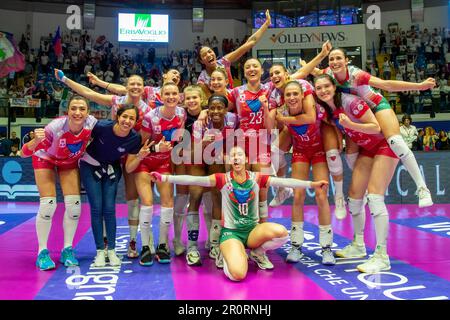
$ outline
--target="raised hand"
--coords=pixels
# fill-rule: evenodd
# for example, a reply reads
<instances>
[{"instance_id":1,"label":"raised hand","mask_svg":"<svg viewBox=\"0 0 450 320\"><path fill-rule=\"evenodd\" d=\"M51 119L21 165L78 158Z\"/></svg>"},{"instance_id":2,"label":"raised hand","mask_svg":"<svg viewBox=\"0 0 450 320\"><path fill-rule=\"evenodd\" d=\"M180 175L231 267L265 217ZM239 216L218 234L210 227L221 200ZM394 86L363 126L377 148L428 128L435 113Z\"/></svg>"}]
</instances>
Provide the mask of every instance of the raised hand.
<instances>
[{"instance_id":1,"label":"raised hand","mask_svg":"<svg viewBox=\"0 0 450 320\"><path fill-rule=\"evenodd\" d=\"M332 45L330 41L328 39L322 46L321 55L325 57L328 56L332 49Z\"/></svg>"},{"instance_id":2,"label":"raised hand","mask_svg":"<svg viewBox=\"0 0 450 320\"><path fill-rule=\"evenodd\" d=\"M165 142L165 137L162 137L162 138L158 144L158 152L168 152L172 150L172 146L170 142L166 141Z\"/></svg>"},{"instance_id":3,"label":"raised hand","mask_svg":"<svg viewBox=\"0 0 450 320\"><path fill-rule=\"evenodd\" d=\"M89 77L89 82L93 85L97 85L98 83L99 78L94 74L90 72L88 72L87 75L88 79Z\"/></svg>"},{"instance_id":4,"label":"raised hand","mask_svg":"<svg viewBox=\"0 0 450 320\"><path fill-rule=\"evenodd\" d=\"M150 152L150 147L156 143L153 141L150 142L149 139L147 139L137 155L137 157L141 160L145 158Z\"/></svg>"},{"instance_id":5,"label":"raised hand","mask_svg":"<svg viewBox=\"0 0 450 320\"><path fill-rule=\"evenodd\" d=\"M346 114L342 113L340 113L339 116L339 124L344 127L347 127L347 129L352 121L348 118L348 116Z\"/></svg>"},{"instance_id":6,"label":"raised hand","mask_svg":"<svg viewBox=\"0 0 450 320\"><path fill-rule=\"evenodd\" d=\"M35 134L34 140L36 145L38 145L41 141L45 139L45 129L41 128L38 128L34 130L34 136Z\"/></svg>"},{"instance_id":7,"label":"raised hand","mask_svg":"<svg viewBox=\"0 0 450 320\"><path fill-rule=\"evenodd\" d=\"M432 89L436 86L436 80L433 78L427 78L425 81L421 82L421 90L425 90Z\"/></svg>"},{"instance_id":8,"label":"raised hand","mask_svg":"<svg viewBox=\"0 0 450 320\"><path fill-rule=\"evenodd\" d=\"M326 190L328 188L329 182L324 180L320 180L318 181L314 181L311 183L311 187L314 188L320 188L324 190Z\"/></svg>"},{"instance_id":9,"label":"raised hand","mask_svg":"<svg viewBox=\"0 0 450 320\"><path fill-rule=\"evenodd\" d=\"M66 78L64 72L61 70L55 68L54 70L55 78L60 81L62 82L66 82L65 81L64 79Z\"/></svg>"},{"instance_id":10,"label":"raised hand","mask_svg":"<svg viewBox=\"0 0 450 320\"><path fill-rule=\"evenodd\" d=\"M270 11L267 9L265 12L266 19L265 23L269 26L271 25L271 20Z\"/></svg>"},{"instance_id":11,"label":"raised hand","mask_svg":"<svg viewBox=\"0 0 450 320\"><path fill-rule=\"evenodd\" d=\"M264 108L265 109L269 108L268 107L268 97L267 99L266 95L261 95L263 96L259 96L259 100Z\"/></svg>"}]
</instances>

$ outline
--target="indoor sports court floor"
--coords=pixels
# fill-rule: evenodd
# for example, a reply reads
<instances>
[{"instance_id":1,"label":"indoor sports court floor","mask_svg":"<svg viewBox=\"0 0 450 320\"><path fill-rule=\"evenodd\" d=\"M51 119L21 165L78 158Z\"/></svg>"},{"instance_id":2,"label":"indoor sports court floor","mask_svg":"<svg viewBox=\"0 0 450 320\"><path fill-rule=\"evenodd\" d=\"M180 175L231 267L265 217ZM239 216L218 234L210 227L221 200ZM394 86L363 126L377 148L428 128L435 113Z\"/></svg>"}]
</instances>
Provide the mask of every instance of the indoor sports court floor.
<instances>
[{"instance_id":1,"label":"indoor sports court floor","mask_svg":"<svg viewBox=\"0 0 450 320\"><path fill-rule=\"evenodd\" d=\"M88 204L83 204L83 211L74 244L80 267L66 268L58 262L56 270L43 272L35 267L37 244L35 228L35 214L38 208L37 203L1 202L0 209L0 299L11 299L64 300L79 299L114 300L118 299L175 300L229 300L335 300L435 299L439 300L450 299L450 205L436 204L430 208L420 209L415 205L389 205L390 223L388 246L392 265L391 271L373 275L359 273L355 268L363 259L339 259L336 266L324 266L320 264L320 249L318 243L317 210L315 206L306 206L305 241L303 249L305 256L299 264L288 264L284 262L290 243L275 252L270 252L269 256L276 268L272 271L259 270L251 260L247 278L241 283L230 282L208 257L206 249L202 250L203 267L187 267L184 257L174 257L171 264L163 265L156 262L150 267L141 267L136 259L130 260L125 256L129 239L126 214L126 205L118 205L118 230L115 250L124 257L122 266L117 268L95 268L90 266L96 253L91 229ZM52 258L57 262L63 239L62 226L63 204L59 204L53 222L49 243ZM334 249L345 247L352 238L351 218L347 217L344 221L334 220ZM280 222L290 230L290 205L270 209L271 221ZM366 225L366 242L369 253L373 253L375 236L372 220L368 214ZM203 248L206 237L206 229L201 227L200 244ZM153 226L158 226L159 220L157 215L153 221ZM158 228L154 227L156 240Z\"/></svg>"}]
</instances>

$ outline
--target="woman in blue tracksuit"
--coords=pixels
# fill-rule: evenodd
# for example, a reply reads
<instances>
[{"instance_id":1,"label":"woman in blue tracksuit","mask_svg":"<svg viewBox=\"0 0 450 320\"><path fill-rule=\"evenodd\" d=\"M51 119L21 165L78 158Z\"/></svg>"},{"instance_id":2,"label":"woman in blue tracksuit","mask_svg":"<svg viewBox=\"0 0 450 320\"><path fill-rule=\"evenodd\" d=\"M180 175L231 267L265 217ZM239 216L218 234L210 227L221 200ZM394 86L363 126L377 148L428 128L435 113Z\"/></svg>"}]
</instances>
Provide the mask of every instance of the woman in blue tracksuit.
<instances>
[{"instance_id":1,"label":"woman in blue tracksuit","mask_svg":"<svg viewBox=\"0 0 450 320\"><path fill-rule=\"evenodd\" d=\"M132 105L126 105L117 111L117 120L100 120L93 129L91 137L93 139L87 148L86 152L80 162L80 176L87 193L91 209L91 221L97 252L94 263L95 267L103 267L107 256L111 266L117 266L121 264L121 260L117 256L115 252L116 224L115 206L118 183L122 175L120 163L121 157L127 154L140 154L141 137L133 128L139 117L138 109ZM103 237L103 221L105 221L108 249L105 253L105 245ZM149 148L146 142L145 146Z\"/></svg>"}]
</instances>

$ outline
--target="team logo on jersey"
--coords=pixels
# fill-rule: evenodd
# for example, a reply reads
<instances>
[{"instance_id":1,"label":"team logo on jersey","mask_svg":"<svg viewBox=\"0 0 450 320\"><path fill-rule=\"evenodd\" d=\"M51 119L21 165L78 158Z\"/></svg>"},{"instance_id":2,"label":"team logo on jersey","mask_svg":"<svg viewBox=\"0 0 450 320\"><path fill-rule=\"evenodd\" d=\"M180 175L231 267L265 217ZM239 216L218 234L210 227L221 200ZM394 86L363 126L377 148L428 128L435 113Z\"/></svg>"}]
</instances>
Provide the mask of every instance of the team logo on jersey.
<instances>
[{"instance_id":1,"label":"team logo on jersey","mask_svg":"<svg viewBox=\"0 0 450 320\"><path fill-rule=\"evenodd\" d=\"M238 209L241 215L247 216L248 214L248 203L255 198L255 194L253 190L239 189L233 188L233 190L230 194L230 197L231 201L238 204Z\"/></svg>"},{"instance_id":2,"label":"team logo on jersey","mask_svg":"<svg viewBox=\"0 0 450 320\"><path fill-rule=\"evenodd\" d=\"M254 99L256 100L246 100L246 102L248 106L251 110L252 112L256 112L260 110L261 106L261 103L259 99Z\"/></svg>"},{"instance_id":3,"label":"team logo on jersey","mask_svg":"<svg viewBox=\"0 0 450 320\"><path fill-rule=\"evenodd\" d=\"M116 149L121 153L125 152L127 150L123 149L125 148L119 147Z\"/></svg>"},{"instance_id":4,"label":"team logo on jersey","mask_svg":"<svg viewBox=\"0 0 450 320\"><path fill-rule=\"evenodd\" d=\"M155 134L161 134L161 125L156 125L155 124L154 129Z\"/></svg>"},{"instance_id":5,"label":"team logo on jersey","mask_svg":"<svg viewBox=\"0 0 450 320\"><path fill-rule=\"evenodd\" d=\"M167 129L162 131L162 135L164 136L166 141L172 141L172 136L174 132L177 128L170 128L172 129Z\"/></svg>"},{"instance_id":6,"label":"team logo on jersey","mask_svg":"<svg viewBox=\"0 0 450 320\"><path fill-rule=\"evenodd\" d=\"M302 135L306 133L308 129L309 125L301 125L299 126L292 126L292 128L297 134L301 136Z\"/></svg>"},{"instance_id":7,"label":"team logo on jersey","mask_svg":"<svg viewBox=\"0 0 450 320\"><path fill-rule=\"evenodd\" d=\"M59 143L59 147L62 148L66 147L66 139L60 139Z\"/></svg>"},{"instance_id":8,"label":"team logo on jersey","mask_svg":"<svg viewBox=\"0 0 450 320\"><path fill-rule=\"evenodd\" d=\"M67 144L67 148L69 149L71 153L76 153L80 151L83 145L83 141L78 142L80 143L71 144Z\"/></svg>"}]
</instances>

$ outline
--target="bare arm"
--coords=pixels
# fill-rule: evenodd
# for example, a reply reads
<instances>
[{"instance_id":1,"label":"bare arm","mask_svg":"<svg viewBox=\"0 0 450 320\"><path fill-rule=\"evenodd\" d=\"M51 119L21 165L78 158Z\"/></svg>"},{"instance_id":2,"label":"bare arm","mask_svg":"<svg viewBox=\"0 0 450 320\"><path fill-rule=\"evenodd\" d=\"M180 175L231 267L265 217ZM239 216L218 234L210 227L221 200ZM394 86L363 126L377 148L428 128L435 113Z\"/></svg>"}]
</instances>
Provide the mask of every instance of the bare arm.
<instances>
[{"instance_id":1,"label":"bare arm","mask_svg":"<svg viewBox=\"0 0 450 320\"><path fill-rule=\"evenodd\" d=\"M86 98L97 103L97 104L107 106L112 106L113 95L106 95L98 93L64 76L63 72L55 68L55 76L58 80L63 82L74 91Z\"/></svg>"},{"instance_id":2,"label":"bare arm","mask_svg":"<svg viewBox=\"0 0 450 320\"><path fill-rule=\"evenodd\" d=\"M313 124L316 120L316 115L315 102L313 97L314 96L310 95L303 100L303 108L305 112L299 115L293 116L284 116L280 114L276 114L276 120L286 125L298 125Z\"/></svg>"},{"instance_id":3,"label":"bare arm","mask_svg":"<svg viewBox=\"0 0 450 320\"><path fill-rule=\"evenodd\" d=\"M429 78L424 81L420 83L407 82L403 81L391 80L384 80L377 77L372 76L369 81L369 85L373 87L381 89L385 91L392 92L408 91L417 90L422 91L434 88L436 86L436 82L434 78Z\"/></svg>"},{"instance_id":4,"label":"bare arm","mask_svg":"<svg viewBox=\"0 0 450 320\"><path fill-rule=\"evenodd\" d=\"M91 84L96 85L109 91L115 94L120 95L125 95L127 94L127 90L125 86L118 84L117 84L106 82L100 79L95 75L93 73L89 72L87 75Z\"/></svg>"},{"instance_id":5,"label":"bare arm","mask_svg":"<svg viewBox=\"0 0 450 320\"><path fill-rule=\"evenodd\" d=\"M302 79L306 78L309 74L313 73L314 77L315 75L316 69L320 70L316 68L316 66L321 63L323 59L327 57L330 52L332 48L331 42L327 41L323 44L321 52L312 60L308 63L306 64L302 64L302 69L301 67L298 71L291 75L292 80L293 79Z\"/></svg>"},{"instance_id":6,"label":"bare arm","mask_svg":"<svg viewBox=\"0 0 450 320\"><path fill-rule=\"evenodd\" d=\"M265 14L266 16L266 20L262 26L251 36L249 38L244 44L232 52L223 57L231 63L232 63L236 61L243 55L255 46L265 32L269 27L271 23L271 19L269 10L266 10Z\"/></svg>"},{"instance_id":7,"label":"bare arm","mask_svg":"<svg viewBox=\"0 0 450 320\"><path fill-rule=\"evenodd\" d=\"M344 127L356 131L368 134L376 134L381 132L381 129L374 115L369 109L360 119L362 123L356 123L350 120L348 116L343 113L339 114L339 123Z\"/></svg>"}]
</instances>

